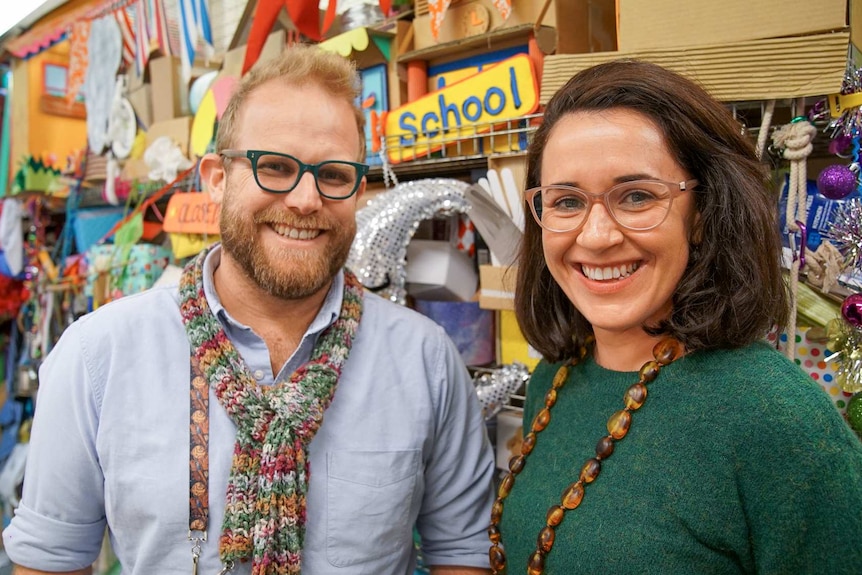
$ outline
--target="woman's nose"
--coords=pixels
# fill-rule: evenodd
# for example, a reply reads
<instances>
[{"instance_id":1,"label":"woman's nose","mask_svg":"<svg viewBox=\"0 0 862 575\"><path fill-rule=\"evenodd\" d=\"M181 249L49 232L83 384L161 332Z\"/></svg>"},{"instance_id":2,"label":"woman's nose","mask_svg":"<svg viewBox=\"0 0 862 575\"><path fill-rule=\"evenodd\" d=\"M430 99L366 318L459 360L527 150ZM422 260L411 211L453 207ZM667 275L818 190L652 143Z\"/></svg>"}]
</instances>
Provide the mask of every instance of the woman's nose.
<instances>
[{"instance_id":1,"label":"woman's nose","mask_svg":"<svg viewBox=\"0 0 862 575\"><path fill-rule=\"evenodd\" d=\"M577 240L578 244L588 249L603 249L620 243L623 238L622 228L613 218L605 205L599 202L593 202L584 223L578 233Z\"/></svg>"}]
</instances>

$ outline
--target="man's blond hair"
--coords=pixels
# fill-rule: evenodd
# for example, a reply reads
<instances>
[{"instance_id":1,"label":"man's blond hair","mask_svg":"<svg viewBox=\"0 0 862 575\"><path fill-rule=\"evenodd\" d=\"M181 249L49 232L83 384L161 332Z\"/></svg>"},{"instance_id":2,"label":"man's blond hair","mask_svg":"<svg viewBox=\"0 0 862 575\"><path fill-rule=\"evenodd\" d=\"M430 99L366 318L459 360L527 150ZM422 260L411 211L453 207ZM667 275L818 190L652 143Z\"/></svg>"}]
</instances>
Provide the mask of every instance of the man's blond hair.
<instances>
[{"instance_id":1,"label":"man's blond hair","mask_svg":"<svg viewBox=\"0 0 862 575\"><path fill-rule=\"evenodd\" d=\"M337 54L325 51L313 45L298 44L285 49L282 55L254 68L244 76L231 97L219 124L216 142L216 151L233 148L237 128L237 120L240 110L248 95L261 85L271 80L280 79L293 86L318 85L335 98L349 103L355 114L360 147L359 161L365 161L366 147L364 130L365 120L364 113L356 104L360 91L360 81L353 62Z\"/></svg>"}]
</instances>

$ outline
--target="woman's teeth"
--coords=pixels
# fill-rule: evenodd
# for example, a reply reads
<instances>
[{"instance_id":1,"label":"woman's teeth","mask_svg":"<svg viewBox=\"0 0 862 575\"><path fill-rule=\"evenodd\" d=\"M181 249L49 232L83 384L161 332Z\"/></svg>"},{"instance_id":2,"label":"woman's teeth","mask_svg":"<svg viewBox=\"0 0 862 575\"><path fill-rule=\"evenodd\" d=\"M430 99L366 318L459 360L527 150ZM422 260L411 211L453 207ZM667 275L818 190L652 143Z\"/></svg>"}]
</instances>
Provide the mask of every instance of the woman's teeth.
<instances>
[{"instance_id":1,"label":"woman's teeth","mask_svg":"<svg viewBox=\"0 0 862 575\"><path fill-rule=\"evenodd\" d=\"M638 262L621 266L609 267L593 267L582 265L582 271L587 278L596 281L604 281L614 279L620 279L630 276L639 266Z\"/></svg>"}]
</instances>

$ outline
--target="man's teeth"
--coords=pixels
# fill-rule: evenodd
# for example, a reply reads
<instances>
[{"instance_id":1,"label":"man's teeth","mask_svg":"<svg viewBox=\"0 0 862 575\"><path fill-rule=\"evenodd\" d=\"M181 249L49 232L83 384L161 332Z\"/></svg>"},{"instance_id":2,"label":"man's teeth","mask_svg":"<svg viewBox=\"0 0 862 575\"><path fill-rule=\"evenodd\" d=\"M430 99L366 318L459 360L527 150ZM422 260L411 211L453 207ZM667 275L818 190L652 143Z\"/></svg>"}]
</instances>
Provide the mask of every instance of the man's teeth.
<instances>
[{"instance_id":1,"label":"man's teeth","mask_svg":"<svg viewBox=\"0 0 862 575\"><path fill-rule=\"evenodd\" d=\"M639 266L638 262L621 266L611 267L593 267L582 265L582 270L585 276L592 280L599 281L624 278L630 276Z\"/></svg>"},{"instance_id":2,"label":"man's teeth","mask_svg":"<svg viewBox=\"0 0 862 575\"><path fill-rule=\"evenodd\" d=\"M276 225L272 228L279 234L292 239L309 240L317 237L320 233L320 229L299 229L283 225Z\"/></svg>"}]
</instances>

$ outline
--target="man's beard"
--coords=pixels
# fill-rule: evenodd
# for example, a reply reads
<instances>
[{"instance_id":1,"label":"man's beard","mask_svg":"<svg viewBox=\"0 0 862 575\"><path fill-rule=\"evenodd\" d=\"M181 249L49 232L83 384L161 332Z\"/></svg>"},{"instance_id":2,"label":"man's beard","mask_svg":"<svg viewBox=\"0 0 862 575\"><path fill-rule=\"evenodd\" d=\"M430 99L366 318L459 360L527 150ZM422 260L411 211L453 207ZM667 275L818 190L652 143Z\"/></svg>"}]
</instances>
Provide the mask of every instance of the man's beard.
<instances>
[{"instance_id":1,"label":"man's beard","mask_svg":"<svg viewBox=\"0 0 862 575\"><path fill-rule=\"evenodd\" d=\"M220 217L221 239L223 250L238 263L248 277L267 293L282 299L300 299L308 297L325 288L346 262L356 230L356 224L352 219L348 222L332 221L316 216L302 219L287 211L272 209L254 215L243 212L240 199L228 191L225 195ZM323 229L329 240L323 251L315 250L295 250L285 249L278 251L271 246L262 246L257 232L259 226L274 224L310 227Z\"/></svg>"}]
</instances>

